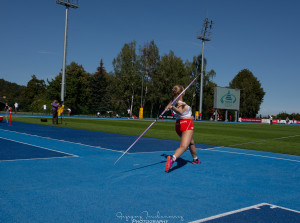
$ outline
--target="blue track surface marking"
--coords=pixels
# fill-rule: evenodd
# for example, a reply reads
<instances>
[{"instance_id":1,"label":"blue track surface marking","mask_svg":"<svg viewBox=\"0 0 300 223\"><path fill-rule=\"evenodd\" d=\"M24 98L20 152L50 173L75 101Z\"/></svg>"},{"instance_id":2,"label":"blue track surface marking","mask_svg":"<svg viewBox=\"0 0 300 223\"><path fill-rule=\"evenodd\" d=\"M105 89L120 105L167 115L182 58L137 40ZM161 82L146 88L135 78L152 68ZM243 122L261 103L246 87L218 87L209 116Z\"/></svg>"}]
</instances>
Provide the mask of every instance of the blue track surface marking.
<instances>
[{"instance_id":1,"label":"blue track surface marking","mask_svg":"<svg viewBox=\"0 0 300 223\"><path fill-rule=\"evenodd\" d=\"M0 137L0 161L10 161L17 160L38 159L42 159L57 158L68 157L73 156L73 155L60 152L52 150L39 146L37 146L13 140L7 139Z\"/></svg>"}]
</instances>

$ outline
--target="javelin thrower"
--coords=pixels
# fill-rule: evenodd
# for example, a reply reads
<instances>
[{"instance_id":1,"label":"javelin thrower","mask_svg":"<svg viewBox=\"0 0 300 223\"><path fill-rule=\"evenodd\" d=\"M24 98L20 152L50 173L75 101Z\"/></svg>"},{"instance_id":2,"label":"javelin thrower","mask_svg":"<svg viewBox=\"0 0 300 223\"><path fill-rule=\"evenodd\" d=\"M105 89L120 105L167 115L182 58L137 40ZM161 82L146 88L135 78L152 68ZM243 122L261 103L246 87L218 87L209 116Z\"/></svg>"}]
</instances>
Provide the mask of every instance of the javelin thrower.
<instances>
[{"instance_id":1,"label":"javelin thrower","mask_svg":"<svg viewBox=\"0 0 300 223\"><path fill-rule=\"evenodd\" d=\"M114 164L114 165L129 151L138 141L156 122L157 120L158 119L154 120L144 132L133 142L131 146L129 146L129 148L118 158ZM177 101L185 92L196 80L200 75L201 74L197 75L183 91L169 104L175 105ZM163 115L168 109L169 108L165 108L165 110L159 115L162 116L163 116Z\"/></svg>"}]
</instances>

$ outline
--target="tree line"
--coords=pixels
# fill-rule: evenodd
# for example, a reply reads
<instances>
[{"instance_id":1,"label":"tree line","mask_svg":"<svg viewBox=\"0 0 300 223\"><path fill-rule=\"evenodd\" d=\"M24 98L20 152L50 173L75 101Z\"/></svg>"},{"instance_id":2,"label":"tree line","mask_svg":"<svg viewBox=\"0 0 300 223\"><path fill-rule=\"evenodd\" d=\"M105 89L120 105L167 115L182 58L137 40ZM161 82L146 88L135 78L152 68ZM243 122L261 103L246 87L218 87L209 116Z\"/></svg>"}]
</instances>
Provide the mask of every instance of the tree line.
<instances>
[{"instance_id":1,"label":"tree line","mask_svg":"<svg viewBox=\"0 0 300 223\"><path fill-rule=\"evenodd\" d=\"M103 116L108 112L112 112L121 116L127 116L127 109L131 110L132 115L138 116L139 110L142 107L144 111L144 117L156 117L162 112L164 108L172 99L171 89L174 85L179 84L186 86L198 75L201 73L201 55L194 56L191 61L188 60L184 61L172 51L167 54L160 56L158 48L154 41L148 42L143 45L138 47L135 41L124 44L120 52L112 61L113 68L113 72L107 72L101 59L95 73L90 73L86 72L82 65L72 61L66 68L66 91L64 105L72 110L72 114L95 114L99 111ZM26 112L41 112L43 104L46 104L49 109L51 102L55 99L60 100L62 72L53 79L49 80L39 80L36 75L32 75L31 79L26 86L20 86L0 79L1 89L0 87L1 94L7 97L1 100L0 106L3 106L3 102L5 101L12 105L16 100L19 104L20 110ZM265 94L260 82L249 69L243 69L229 83L228 87L241 89L240 113L243 117L252 118L256 117ZM214 87L218 85L212 81L216 76L215 70L206 70L207 61L204 58L204 65L202 118L208 119L213 115ZM185 100L192 108L194 113L199 107L199 98L200 78L198 78L196 83L189 88L186 93ZM222 114L225 111L218 111Z\"/></svg>"}]
</instances>

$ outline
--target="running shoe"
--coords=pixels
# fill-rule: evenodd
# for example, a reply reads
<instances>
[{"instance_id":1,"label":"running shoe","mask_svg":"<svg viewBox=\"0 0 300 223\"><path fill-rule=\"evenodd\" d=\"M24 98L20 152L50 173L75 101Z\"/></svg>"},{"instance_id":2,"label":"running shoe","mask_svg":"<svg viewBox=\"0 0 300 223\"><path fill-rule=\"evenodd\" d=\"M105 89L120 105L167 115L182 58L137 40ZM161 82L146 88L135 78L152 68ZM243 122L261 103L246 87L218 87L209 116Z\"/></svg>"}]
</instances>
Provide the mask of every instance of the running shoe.
<instances>
[{"instance_id":1,"label":"running shoe","mask_svg":"<svg viewBox=\"0 0 300 223\"><path fill-rule=\"evenodd\" d=\"M200 164L202 162L198 159L194 160L193 158L192 164Z\"/></svg>"},{"instance_id":2,"label":"running shoe","mask_svg":"<svg viewBox=\"0 0 300 223\"><path fill-rule=\"evenodd\" d=\"M168 156L167 159L165 169L166 173L167 171L168 173L171 168L174 162L175 161L173 161L171 156Z\"/></svg>"}]
</instances>

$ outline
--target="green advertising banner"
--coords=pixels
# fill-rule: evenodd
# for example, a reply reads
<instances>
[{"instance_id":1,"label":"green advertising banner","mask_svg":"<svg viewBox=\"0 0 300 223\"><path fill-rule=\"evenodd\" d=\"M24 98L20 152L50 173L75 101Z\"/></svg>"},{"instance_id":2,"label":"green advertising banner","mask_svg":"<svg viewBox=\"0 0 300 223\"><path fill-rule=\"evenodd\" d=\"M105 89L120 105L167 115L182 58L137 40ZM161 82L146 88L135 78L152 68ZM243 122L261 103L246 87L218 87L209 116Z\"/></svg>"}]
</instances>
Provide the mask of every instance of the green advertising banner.
<instances>
[{"instance_id":1,"label":"green advertising banner","mask_svg":"<svg viewBox=\"0 0 300 223\"><path fill-rule=\"evenodd\" d=\"M215 87L214 90L214 108L220 109L235 110L239 110L240 104L240 90L238 89L234 89L222 87Z\"/></svg>"}]
</instances>

